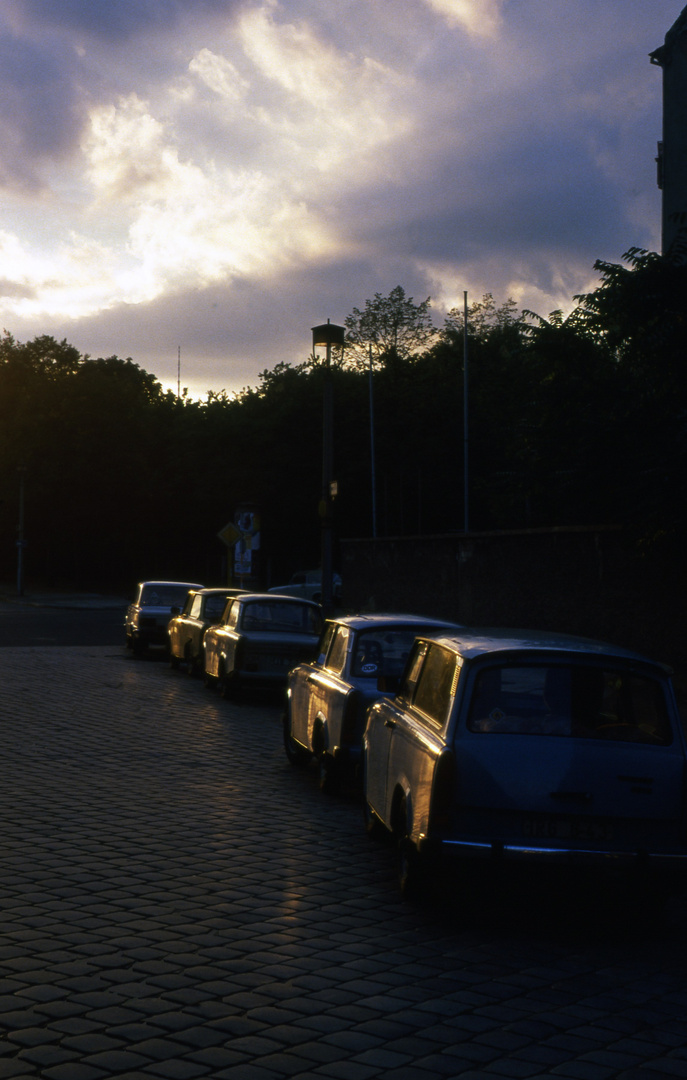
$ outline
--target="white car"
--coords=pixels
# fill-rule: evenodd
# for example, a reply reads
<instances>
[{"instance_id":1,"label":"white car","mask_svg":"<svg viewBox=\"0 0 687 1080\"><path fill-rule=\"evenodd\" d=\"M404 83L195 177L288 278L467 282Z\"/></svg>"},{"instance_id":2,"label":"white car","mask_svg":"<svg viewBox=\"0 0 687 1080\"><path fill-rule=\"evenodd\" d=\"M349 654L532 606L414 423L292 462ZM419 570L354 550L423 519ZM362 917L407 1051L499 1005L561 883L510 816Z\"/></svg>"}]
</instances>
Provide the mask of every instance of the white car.
<instances>
[{"instance_id":1,"label":"white car","mask_svg":"<svg viewBox=\"0 0 687 1080\"><path fill-rule=\"evenodd\" d=\"M168 624L175 611L183 608L189 590L204 588L199 583L168 581L146 581L138 584L135 598L126 610L125 623L126 646L138 655L152 645L168 648Z\"/></svg>"},{"instance_id":2,"label":"white car","mask_svg":"<svg viewBox=\"0 0 687 1080\"><path fill-rule=\"evenodd\" d=\"M395 693L415 636L449 632L457 629L455 624L415 615L393 614L369 614L344 617L327 621L317 656L310 662L300 664L290 671L287 682L287 699L284 720L284 743L287 756L294 765L304 764L313 756L319 761L321 790L332 792L337 790L344 775L355 779L367 709L381 696Z\"/></svg>"},{"instance_id":3,"label":"white car","mask_svg":"<svg viewBox=\"0 0 687 1080\"><path fill-rule=\"evenodd\" d=\"M321 607L316 604L286 596L246 593L229 600L220 622L207 630L203 640L204 664L204 680L207 687L217 686L223 697L229 697L237 685L257 682L268 685L284 683L291 668L315 655L323 626Z\"/></svg>"},{"instance_id":4,"label":"white car","mask_svg":"<svg viewBox=\"0 0 687 1080\"><path fill-rule=\"evenodd\" d=\"M313 601L317 603L321 602L322 592L321 570L300 571L295 572L287 585L269 588L268 592L292 596ZM340 576L336 573L332 575L333 596L336 601L340 601L342 584Z\"/></svg>"},{"instance_id":5,"label":"white car","mask_svg":"<svg viewBox=\"0 0 687 1080\"><path fill-rule=\"evenodd\" d=\"M486 860L494 867L511 861L567 867L573 873L585 869L627 871L626 896L635 904L641 882L684 887L687 862L685 811L687 788L687 747L669 674L663 666L619 647L568 636L532 631L462 631L442 637L415 640L396 698L380 698L369 711L362 743L364 806L368 832L388 831L398 842L401 887L406 895L424 888L433 870L450 861Z\"/></svg>"}]
</instances>

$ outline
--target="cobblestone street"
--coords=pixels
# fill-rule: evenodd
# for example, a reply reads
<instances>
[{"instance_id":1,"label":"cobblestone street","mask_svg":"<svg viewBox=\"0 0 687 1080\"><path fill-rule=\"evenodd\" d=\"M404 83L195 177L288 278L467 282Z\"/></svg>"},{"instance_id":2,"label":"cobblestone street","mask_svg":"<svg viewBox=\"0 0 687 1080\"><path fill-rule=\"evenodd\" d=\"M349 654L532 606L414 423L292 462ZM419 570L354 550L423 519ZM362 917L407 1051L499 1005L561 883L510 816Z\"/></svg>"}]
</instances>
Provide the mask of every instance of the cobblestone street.
<instances>
[{"instance_id":1,"label":"cobblestone street","mask_svg":"<svg viewBox=\"0 0 687 1080\"><path fill-rule=\"evenodd\" d=\"M589 1080L687 1077L687 937L684 899L670 901L664 912L631 918L572 917L570 903L554 910L537 896L522 904L506 888L482 909L467 912L446 897L415 907L398 897L392 849L369 842L352 793L333 799L319 793L315 771L294 771L282 751L278 701L247 696L228 703L162 662L133 660L122 646L0 649L3 742L0 800L0 1077L38 1076L57 1080L230 1078L234 1080L280 1080L288 1077L345 1080L560 1076Z\"/></svg>"}]
</instances>

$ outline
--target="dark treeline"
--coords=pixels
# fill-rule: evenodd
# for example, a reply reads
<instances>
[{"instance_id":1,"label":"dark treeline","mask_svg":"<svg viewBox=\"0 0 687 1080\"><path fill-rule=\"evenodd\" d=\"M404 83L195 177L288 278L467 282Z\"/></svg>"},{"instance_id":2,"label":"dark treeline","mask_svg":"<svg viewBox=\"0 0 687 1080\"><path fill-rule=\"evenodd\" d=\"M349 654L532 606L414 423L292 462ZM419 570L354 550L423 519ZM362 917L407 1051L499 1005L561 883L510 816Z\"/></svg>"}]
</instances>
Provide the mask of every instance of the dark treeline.
<instances>
[{"instance_id":1,"label":"dark treeline","mask_svg":"<svg viewBox=\"0 0 687 1080\"><path fill-rule=\"evenodd\" d=\"M212 583L224 580L226 551L216 534L243 504L257 507L261 515L264 584L281 583L292 570L317 565L319 557L318 505L321 493L323 365L312 357L297 367L283 364L261 374L259 385L235 395L209 393L205 400L178 399L130 359L82 357L71 345L44 336L22 344L6 333L0 341L0 578L10 583L16 570L20 477L23 481L26 581L48 585L121 589L146 576L186 577ZM572 314L541 317L485 296L468 310L470 526L475 531L549 526L622 524L639 545L672 544L684 536L687 439L687 269L651 253L632 250L622 264L598 263L601 285L592 293L576 298ZM335 528L338 537L371 536L370 364L373 372L378 536L459 531L463 529L463 311L451 311L442 329L432 327L428 300L416 305L399 286L387 298L378 294L346 319L348 348L333 356Z\"/></svg>"}]
</instances>

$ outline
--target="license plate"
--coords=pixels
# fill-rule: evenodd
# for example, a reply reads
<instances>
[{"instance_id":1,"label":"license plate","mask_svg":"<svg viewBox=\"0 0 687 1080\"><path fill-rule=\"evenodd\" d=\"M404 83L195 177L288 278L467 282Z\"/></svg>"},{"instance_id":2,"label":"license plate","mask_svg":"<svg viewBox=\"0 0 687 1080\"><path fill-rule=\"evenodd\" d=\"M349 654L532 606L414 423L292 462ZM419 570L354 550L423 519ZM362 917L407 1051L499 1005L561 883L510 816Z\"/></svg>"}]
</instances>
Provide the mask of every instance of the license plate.
<instances>
[{"instance_id":1,"label":"license plate","mask_svg":"<svg viewBox=\"0 0 687 1080\"><path fill-rule=\"evenodd\" d=\"M613 831L610 823L596 819L576 818L525 818L522 822L522 835L528 839L539 839L570 840L584 842L602 842L611 840Z\"/></svg>"}]
</instances>

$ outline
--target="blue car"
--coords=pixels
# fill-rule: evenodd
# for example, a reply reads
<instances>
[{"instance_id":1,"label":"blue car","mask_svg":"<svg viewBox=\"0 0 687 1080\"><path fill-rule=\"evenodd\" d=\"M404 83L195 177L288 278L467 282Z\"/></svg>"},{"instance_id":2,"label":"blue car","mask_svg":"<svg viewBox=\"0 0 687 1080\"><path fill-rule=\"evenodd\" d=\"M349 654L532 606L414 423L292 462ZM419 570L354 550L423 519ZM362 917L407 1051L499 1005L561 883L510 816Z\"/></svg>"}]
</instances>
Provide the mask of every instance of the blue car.
<instances>
[{"instance_id":1,"label":"blue car","mask_svg":"<svg viewBox=\"0 0 687 1080\"><path fill-rule=\"evenodd\" d=\"M334 793L344 778L354 778L359 758L366 711L380 696L395 692L415 637L419 634L445 633L457 628L455 624L416 615L388 614L347 616L326 621L316 661L299 665L290 672L287 683L287 703L284 718L284 745L289 760L295 764L305 764L314 756L319 762L321 789Z\"/></svg>"},{"instance_id":2,"label":"blue car","mask_svg":"<svg viewBox=\"0 0 687 1080\"><path fill-rule=\"evenodd\" d=\"M656 873L682 882L687 860L686 745L669 672L664 666L621 648L558 634L466 631L433 639L417 640L396 697L376 702L369 711L363 739L364 804L368 831L392 834L399 846L401 891L409 895L428 881L428 872L453 859L481 859L631 868L641 875Z\"/></svg>"}]
</instances>

